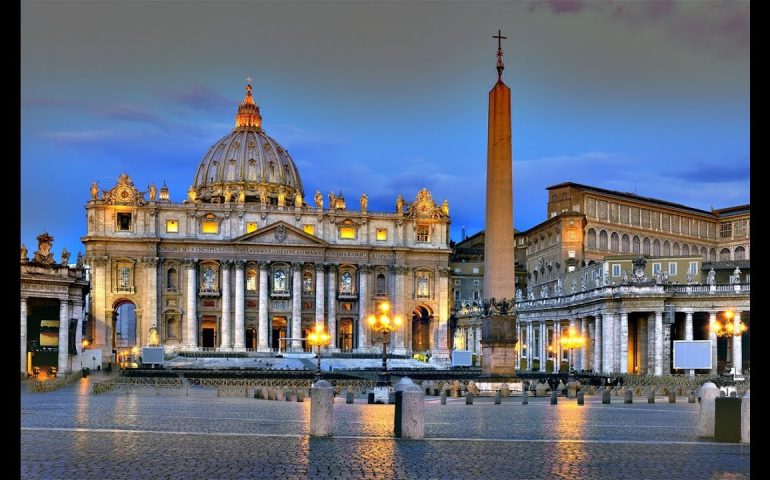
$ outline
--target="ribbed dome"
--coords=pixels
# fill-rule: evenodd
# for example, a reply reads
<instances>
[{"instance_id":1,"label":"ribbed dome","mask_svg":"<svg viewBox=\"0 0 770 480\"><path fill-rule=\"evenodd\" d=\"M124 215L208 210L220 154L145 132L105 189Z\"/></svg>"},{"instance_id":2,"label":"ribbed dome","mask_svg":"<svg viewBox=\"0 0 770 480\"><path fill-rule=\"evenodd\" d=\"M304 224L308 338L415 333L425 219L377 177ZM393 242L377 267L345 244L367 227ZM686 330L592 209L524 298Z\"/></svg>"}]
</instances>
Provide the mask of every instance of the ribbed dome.
<instances>
[{"instance_id":1,"label":"ribbed dome","mask_svg":"<svg viewBox=\"0 0 770 480\"><path fill-rule=\"evenodd\" d=\"M243 201L248 202L261 202L265 200L270 204L294 205L296 193L304 197L301 179L294 163L286 150L262 130L259 107L254 104L251 94L251 86L248 85L245 99L239 107L236 117L236 126L231 133L223 137L210 148L199 165L191 191L195 191L195 198L205 202ZM278 199L283 192L283 203Z\"/></svg>"}]
</instances>

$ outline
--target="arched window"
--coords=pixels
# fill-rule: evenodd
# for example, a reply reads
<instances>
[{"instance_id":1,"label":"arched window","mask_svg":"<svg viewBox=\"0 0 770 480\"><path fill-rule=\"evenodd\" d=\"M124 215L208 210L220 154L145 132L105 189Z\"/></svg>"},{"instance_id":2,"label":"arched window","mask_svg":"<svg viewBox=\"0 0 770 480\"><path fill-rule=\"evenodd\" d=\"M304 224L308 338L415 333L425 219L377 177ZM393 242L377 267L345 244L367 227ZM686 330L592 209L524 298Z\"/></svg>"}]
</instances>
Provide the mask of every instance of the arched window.
<instances>
[{"instance_id":1,"label":"arched window","mask_svg":"<svg viewBox=\"0 0 770 480\"><path fill-rule=\"evenodd\" d=\"M273 292L286 292L287 288L286 273L282 270L276 270L273 275Z\"/></svg>"},{"instance_id":2,"label":"arched window","mask_svg":"<svg viewBox=\"0 0 770 480\"><path fill-rule=\"evenodd\" d=\"M625 233L622 237L621 242L621 251L624 253L629 253L631 252L630 243L630 237L626 234Z\"/></svg>"},{"instance_id":3,"label":"arched window","mask_svg":"<svg viewBox=\"0 0 770 480\"><path fill-rule=\"evenodd\" d=\"M179 314L175 313L171 313L166 315L166 319L165 338L170 339L180 339L180 327L181 323L179 318Z\"/></svg>"},{"instance_id":4,"label":"arched window","mask_svg":"<svg viewBox=\"0 0 770 480\"><path fill-rule=\"evenodd\" d=\"M638 236L634 236L633 239L633 250L632 250L634 254L640 254L641 252L640 239Z\"/></svg>"},{"instance_id":5,"label":"arched window","mask_svg":"<svg viewBox=\"0 0 770 480\"><path fill-rule=\"evenodd\" d=\"M726 248L724 248L720 250L719 255L719 260L722 261L729 261L730 259L730 250Z\"/></svg>"},{"instance_id":6,"label":"arched window","mask_svg":"<svg viewBox=\"0 0 770 480\"><path fill-rule=\"evenodd\" d=\"M681 251L680 246L678 242L674 242L672 246L672 252L673 256L679 256L681 255Z\"/></svg>"},{"instance_id":7,"label":"arched window","mask_svg":"<svg viewBox=\"0 0 770 480\"><path fill-rule=\"evenodd\" d=\"M716 261L717 257L717 253L715 248L711 248L709 251L709 260L713 262Z\"/></svg>"},{"instance_id":8,"label":"arched window","mask_svg":"<svg viewBox=\"0 0 770 480\"><path fill-rule=\"evenodd\" d=\"M257 273L255 269L248 269L246 272L246 290L252 292L257 292Z\"/></svg>"},{"instance_id":9,"label":"arched window","mask_svg":"<svg viewBox=\"0 0 770 480\"><path fill-rule=\"evenodd\" d=\"M646 255L650 255L650 242L649 238L644 237L642 244L642 253Z\"/></svg>"},{"instance_id":10,"label":"arched window","mask_svg":"<svg viewBox=\"0 0 770 480\"><path fill-rule=\"evenodd\" d=\"M706 248L705 247L701 247L700 253L703 261L708 261L708 252Z\"/></svg>"},{"instance_id":11,"label":"arched window","mask_svg":"<svg viewBox=\"0 0 770 480\"><path fill-rule=\"evenodd\" d=\"M137 338L136 331L136 308L133 302L124 302L117 307L116 312L115 329L116 347L130 347L135 346Z\"/></svg>"},{"instance_id":12,"label":"arched window","mask_svg":"<svg viewBox=\"0 0 770 480\"><path fill-rule=\"evenodd\" d=\"M690 248L687 244L683 244L682 247L682 255L685 256L689 256L690 254Z\"/></svg>"},{"instance_id":13,"label":"arched window","mask_svg":"<svg viewBox=\"0 0 770 480\"><path fill-rule=\"evenodd\" d=\"M660 241L656 238L653 242L653 256L657 256L656 257L661 255L661 248Z\"/></svg>"},{"instance_id":14,"label":"arched window","mask_svg":"<svg viewBox=\"0 0 770 480\"><path fill-rule=\"evenodd\" d=\"M302 285L303 293L313 293L313 277L311 271L305 271L303 274Z\"/></svg>"},{"instance_id":15,"label":"arched window","mask_svg":"<svg viewBox=\"0 0 770 480\"><path fill-rule=\"evenodd\" d=\"M376 277L376 294L379 295L387 295L387 289L385 275L381 273L379 273Z\"/></svg>"},{"instance_id":16,"label":"arched window","mask_svg":"<svg viewBox=\"0 0 770 480\"><path fill-rule=\"evenodd\" d=\"M621 251L620 250L619 237L617 233L613 232L611 235L611 250L617 252Z\"/></svg>"},{"instance_id":17,"label":"arched window","mask_svg":"<svg viewBox=\"0 0 770 480\"><path fill-rule=\"evenodd\" d=\"M177 272L176 268L169 268L167 272L167 290L176 291L178 283L177 280L178 279Z\"/></svg>"},{"instance_id":18,"label":"arched window","mask_svg":"<svg viewBox=\"0 0 770 480\"><path fill-rule=\"evenodd\" d=\"M734 260L745 260L745 249L743 246L736 247L734 253Z\"/></svg>"},{"instance_id":19,"label":"arched window","mask_svg":"<svg viewBox=\"0 0 770 480\"><path fill-rule=\"evenodd\" d=\"M668 240L665 240L663 244L662 254L665 256L670 256L671 254L670 244Z\"/></svg>"},{"instance_id":20,"label":"arched window","mask_svg":"<svg viewBox=\"0 0 770 480\"><path fill-rule=\"evenodd\" d=\"M353 292L353 277L350 272L346 271L340 277L340 292L343 293L348 293L348 294Z\"/></svg>"},{"instance_id":21,"label":"arched window","mask_svg":"<svg viewBox=\"0 0 770 480\"><path fill-rule=\"evenodd\" d=\"M606 231L605 230L601 230L599 236L599 249L602 250L607 250L608 246L608 236Z\"/></svg>"},{"instance_id":22,"label":"arched window","mask_svg":"<svg viewBox=\"0 0 770 480\"><path fill-rule=\"evenodd\" d=\"M131 287L130 275L131 271L130 267L124 266L119 268L118 275L118 289L130 289Z\"/></svg>"}]
</instances>

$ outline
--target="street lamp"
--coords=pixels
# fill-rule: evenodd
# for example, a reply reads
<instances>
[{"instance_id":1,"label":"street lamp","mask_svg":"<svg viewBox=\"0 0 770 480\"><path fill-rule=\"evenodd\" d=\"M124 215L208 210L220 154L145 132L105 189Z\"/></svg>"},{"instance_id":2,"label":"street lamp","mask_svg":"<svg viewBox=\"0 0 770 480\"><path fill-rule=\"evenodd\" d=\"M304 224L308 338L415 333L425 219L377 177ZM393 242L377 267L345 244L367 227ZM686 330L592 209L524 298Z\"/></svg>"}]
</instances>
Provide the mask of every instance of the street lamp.
<instances>
[{"instance_id":1,"label":"street lamp","mask_svg":"<svg viewBox=\"0 0 770 480\"><path fill-rule=\"evenodd\" d=\"M308 342L313 346L317 346L317 371L314 379L314 383L321 379L321 346L327 346L330 342L330 336L324 329L323 323L319 322L315 323L315 329L308 336Z\"/></svg>"},{"instance_id":2,"label":"street lamp","mask_svg":"<svg viewBox=\"0 0 770 480\"><path fill-rule=\"evenodd\" d=\"M729 309L724 312L725 321L721 322L716 318L710 325L711 330L717 337L728 337L727 346L727 356L724 371L729 373L732 368L731 364L733 343L734 337L742 335L743 332L747 330L746 325L741 321L736 325L734 321L734 312Z\"/></svg>"},{"instance_id":3,"label":"street lamp","mask_svg":"<svg viewBox=\"0 0 770 480\"><path fill-rule=\"evenodd\" d=\"M574 354L573 349L583 347L585 340L582 336L578 335L573 327L570 327L567 336L562 336L560 341L563 347L569 349L569 367L568 369L570 373L573 368L573 358Z\"/></svg>"},{"instance_id":4,"label":"street lamp","mask_svg":"<svg viewBox=\"0 0 770 480\"><path fill-rule=\"evenodd\" d=\"M390 332L396 331L401 327L402 321L401 317L397 315L392 318L388 315L390 307L389 302L384 302L379 305L380 315L373 314L369 315L367 322L373 331L383 333L382 368L379 379L377 383L377 387L386 387L390 385L390 381L387 369L387 347Z\"/></svg>"}]
</instances>

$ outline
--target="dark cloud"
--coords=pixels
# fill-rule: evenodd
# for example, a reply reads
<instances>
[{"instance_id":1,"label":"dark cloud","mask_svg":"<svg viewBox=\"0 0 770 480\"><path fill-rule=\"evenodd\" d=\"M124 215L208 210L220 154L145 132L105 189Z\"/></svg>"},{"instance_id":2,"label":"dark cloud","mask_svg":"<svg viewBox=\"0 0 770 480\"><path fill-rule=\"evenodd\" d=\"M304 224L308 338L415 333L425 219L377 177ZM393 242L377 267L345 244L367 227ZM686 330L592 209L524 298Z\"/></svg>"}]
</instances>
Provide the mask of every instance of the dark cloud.
<instances>
[{"instance_id":1,"label":"dark cloud","mask_svg":"<svg viewBox=\"0 0 770 480\"><path fill-rule=\"evenodd\" d=\"M710 165L700 165L675 174L673 176L690 182L709 183L742 182L748 182L750 178L750 172L748 163L741 163Z\"/></svg>"},{"instance_id":2,"label":"dark cloud","mask_svg":"<svg viewBox=\"0 0 770 480\"><path fill-rule=\"evenodd\" d=\"M152 112L133 107L122 105L106 105L92 109L94 112L108 119L143 123L155 126L165 130L168 128L168 123L158 115Z\"/></svg>"},{"instance_id":3,"label":"dark cloud","mask_svg":"<svg viewBox=\"0 0 770 480\"><path fill-rule=\"evenodd\" d=\"M207 85L197 84L179 89L169 90L162 90L157 93L161 98L169 102L194 110L205 111L232 108L233 104L232 98L226 98Z\"/></svg>"}]
</instances>

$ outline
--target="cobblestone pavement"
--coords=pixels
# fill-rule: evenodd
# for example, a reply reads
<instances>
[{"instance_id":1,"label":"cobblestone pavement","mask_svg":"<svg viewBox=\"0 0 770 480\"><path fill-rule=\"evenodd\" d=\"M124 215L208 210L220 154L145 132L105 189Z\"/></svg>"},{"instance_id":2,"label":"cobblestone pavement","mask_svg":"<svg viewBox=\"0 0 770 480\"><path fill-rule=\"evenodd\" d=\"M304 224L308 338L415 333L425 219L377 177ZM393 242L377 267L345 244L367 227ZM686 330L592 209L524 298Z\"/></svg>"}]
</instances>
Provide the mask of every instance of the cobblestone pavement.
<instances>
[{"instance_id":1,"label":"cobblestone pavement","mask_svg":"<svg viewBox=\"0 0 770 480\"><path fill-rule=\"evenodd\" d=\"M518 398L496 406L490 398L476 399L475 405L467 406L463 398L451 399L443 406L436 397L426 397L426 441L409 441L392 438L393 406L367 405L361 397L352 406L337 398L334 409L334 438L308 438L310 402L267 401L241 397L216 397L216 390L190 386L189 392L165 391L156 396L154 388L131 393L88 394L91 378L54 392L34 394L21 392L21 478L48 478L320 478L361 479L372 478L629 478L662 479L689 478L728 479L749 478L750 446L700 441L695 434L698 405L685 402L648 404L640 396L633 405L622 404L622 397L613 397L612 405L602 405L599 398L587 397L584 407L562 398L555 407L546 399L530 398L529 405L521 405Z\"/></svg>"}]
</instances>

